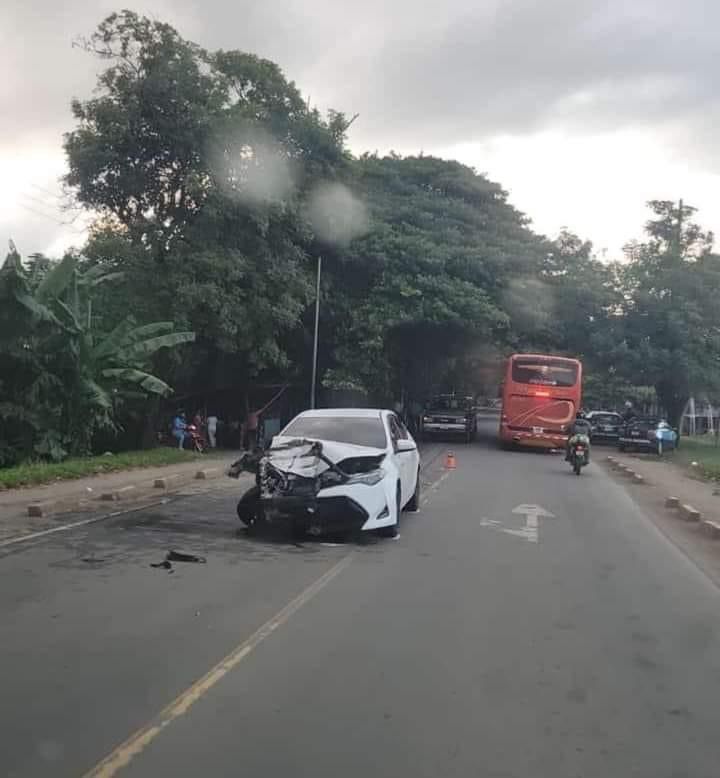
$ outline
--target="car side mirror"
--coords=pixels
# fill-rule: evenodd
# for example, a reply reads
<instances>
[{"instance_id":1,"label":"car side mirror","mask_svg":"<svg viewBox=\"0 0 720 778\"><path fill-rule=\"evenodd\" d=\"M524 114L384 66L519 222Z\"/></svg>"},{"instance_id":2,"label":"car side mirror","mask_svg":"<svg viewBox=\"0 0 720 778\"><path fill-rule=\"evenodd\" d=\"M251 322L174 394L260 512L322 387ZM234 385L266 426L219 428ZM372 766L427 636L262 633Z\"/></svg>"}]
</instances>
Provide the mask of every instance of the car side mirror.
<instances>
[{"instance_id":1,"label":"car side mirror","mask_svg":"<svg viewBox=\"0 0 720 778\"><path fill-rule=\"evenodd\" d=\"M412 440L408 439L399 439L396 444L396 449L397 453L406 453L414 451L418 448Z\"/></svg>"}]
</instances>

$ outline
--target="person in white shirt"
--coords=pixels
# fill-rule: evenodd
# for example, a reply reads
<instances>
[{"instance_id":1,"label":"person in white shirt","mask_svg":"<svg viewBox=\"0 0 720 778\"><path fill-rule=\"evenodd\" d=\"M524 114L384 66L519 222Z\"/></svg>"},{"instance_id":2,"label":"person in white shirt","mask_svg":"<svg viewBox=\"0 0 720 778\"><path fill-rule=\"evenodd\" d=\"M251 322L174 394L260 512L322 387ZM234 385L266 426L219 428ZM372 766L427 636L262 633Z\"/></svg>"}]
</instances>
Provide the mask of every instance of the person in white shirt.
<instances>
[{"instance_id":1,"label":"person in white shirt","mask_svg":"<svg viewBox=\"0 0 720 778\"><path fill-rule=\"evenodd\" d=\"M218 420L217 416L213 413L207 417L207 426L209 442L211 448L216 448L217 444L216 436L217 432Z\"/></svg>"}]
</instances>

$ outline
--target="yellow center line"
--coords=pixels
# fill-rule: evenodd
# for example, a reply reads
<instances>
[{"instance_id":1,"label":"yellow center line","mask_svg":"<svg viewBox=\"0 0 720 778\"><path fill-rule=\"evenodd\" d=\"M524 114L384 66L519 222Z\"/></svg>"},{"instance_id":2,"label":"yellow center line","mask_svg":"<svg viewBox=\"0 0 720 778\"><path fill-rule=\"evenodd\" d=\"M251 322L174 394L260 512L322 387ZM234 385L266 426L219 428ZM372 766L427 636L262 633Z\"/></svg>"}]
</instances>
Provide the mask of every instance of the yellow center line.
<instances>
[{"instance_id":1,"label":"yellow center line","mask_svg":"<svg viewBox=\"0 0 720 778\"><path fill-rule=\"evenodd\" d=\"M138 755L169 725L176 719L183 715L215 685L244 659L264 640L287 621L295 613L312 599L350 564L354 552L350 552L232 651L168 705L150 722L138 730L117 747L112 752L85 774L84 778L110 778L115 775Z\"/></svg>"}]
</instances>

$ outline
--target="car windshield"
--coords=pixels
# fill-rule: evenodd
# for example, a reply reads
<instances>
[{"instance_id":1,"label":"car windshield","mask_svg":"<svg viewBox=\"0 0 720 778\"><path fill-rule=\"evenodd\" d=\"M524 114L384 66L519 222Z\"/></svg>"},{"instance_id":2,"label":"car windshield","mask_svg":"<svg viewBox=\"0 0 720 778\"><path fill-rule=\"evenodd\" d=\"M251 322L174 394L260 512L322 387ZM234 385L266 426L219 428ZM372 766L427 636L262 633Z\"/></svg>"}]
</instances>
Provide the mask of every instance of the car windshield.
<instances>
[{"instance_id":1,"label":"car windshield","mask_svg":"<svg viewBox=\"0 0 720 778\"><path fill-rule=\"evenodd\" d=\"M621 418L619 415L612 413L598 413L592 415L591 420L593 423L600 424L615 424L619 423Z\"/></svg>"},{"instance_id":2,"label":"car windshield","mask_svg":"<svg viewBox=\"0 0 720 778\"><path fill-rule=\"evenodd\" d=\"M447 397L435 397L428 405L428 409L437 410L467 410L471 404L471 400L467 398Z\"/></svg>"},{"instance_id":3,"label":"car windshield","mask_svg":"<svg viewBox=\"0 0 720 778\"><path fill-rule=\"evenodd\" d=\"M302 416L297 418L288 425L282 433L283 437L307 438L332 441L368 447L384 448L388 445L384 426L380 417L354 417Z\"/></svg>"},{"instance_id":4,"label":"car windshield","mask_svg":"<svg viewBox=\"0 0 720 778\"><path fill-rule=\"evenodd\" d=\"M650 428L657 426L658 422L657 419L649 418L642 418L638 419L635 419L630 422L631 426L634 426Z\"/></svg>"},{"instance_id":5,"label":"car windshield","mask_svg":"<svg viewBox=\"0 0 720 778\"><path fill-rule=\"evenodd\" d=\"M559 360L548 360L529 358L518 358L512 362L512 380L517 383L524 384L536 384L548 386L567 387L575 386L578 378L578 369L575 363Z\"/></svg>"}]
</instances>

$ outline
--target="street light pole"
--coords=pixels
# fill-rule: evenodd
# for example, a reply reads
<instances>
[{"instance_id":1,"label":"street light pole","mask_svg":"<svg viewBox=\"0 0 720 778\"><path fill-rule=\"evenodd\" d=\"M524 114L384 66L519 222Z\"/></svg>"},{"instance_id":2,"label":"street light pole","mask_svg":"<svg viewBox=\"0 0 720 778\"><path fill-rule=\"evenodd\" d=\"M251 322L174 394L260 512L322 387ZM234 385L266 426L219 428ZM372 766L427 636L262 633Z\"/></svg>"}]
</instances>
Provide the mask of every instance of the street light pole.
<instances>
[{"instance_id":1,"label":"street light pole","mask_svg":"<svg viewBox=\"0 0 720 778\"><path fill-rule=\"evenodd\" d=\"M313 356L310 407L312 409L316 408L316 387L317 367L318 347L319 325L320 299L320 287L321 275L322 257L318 256L316 288L315 314L314 331Z\"/></svg>"}]
</instances>

